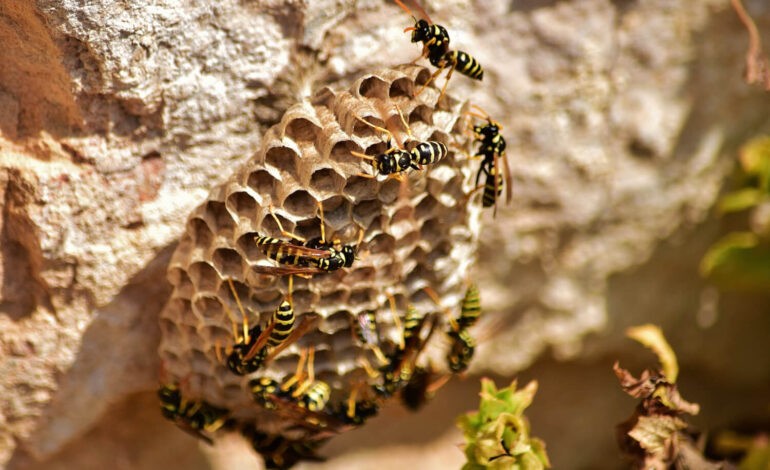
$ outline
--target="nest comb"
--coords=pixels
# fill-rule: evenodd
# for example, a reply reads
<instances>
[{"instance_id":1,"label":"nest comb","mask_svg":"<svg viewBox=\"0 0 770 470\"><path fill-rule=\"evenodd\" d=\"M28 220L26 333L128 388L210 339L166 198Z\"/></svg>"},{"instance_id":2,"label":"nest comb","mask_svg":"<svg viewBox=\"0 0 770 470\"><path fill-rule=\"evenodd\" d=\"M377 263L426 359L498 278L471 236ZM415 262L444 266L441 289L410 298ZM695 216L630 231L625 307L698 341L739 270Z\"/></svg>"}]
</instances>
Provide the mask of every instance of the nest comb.
<instances>
[{"instance_id":1,"label":"nest comb","mask_svg":"<svg viewBox=\"0 0 770 470\"><path fill-rule=\"evenodd\" d=\"M237 420L254 423L270 432L280 432L279 417L254 403L248 388L248 379L264 375L280 381L293 374L301 348L314 344L316 377L332 386L332 403L347 398L352 383L366 376L357 359L370 353L357 342L351 329L357 314L374 309L382 342L395 342L401 333L394 326L387 295L395 297L398 315L403 316L408 302L424 313L438 310L421 289L430 285L448 305L457 305L465 290L466 274L474 262L479 228L479 205L468 203L474 186L472 163L461 149L468 146L467 124L463 118L466 105L446 95L437 106L438 90L430 86L416 98L412 96L419 85L426 82L430 74L423 66L405 65L362 76L345 92L324 88L312 98L288 108L281 121L267 131L260 150L191 214L167 272L174 290L161 315L163 380L182 383L184 397L229 409ZM227 346L233 344L232 323L224 307L240 315L226 279L231 279L251 321L265 323L287 293L287 279L254 273L256 264L274 265L253 242L256 234L284 238L270 213L271 206L285 229L307 238L319 236L318 202L323 204L327 238L332 234L344 243L355 243L361 229L364 235L353 267L305 279L294 277L293 304L299 320L305 315L320 315L316 327L254 374L243 378L234 374L216 357L217 344ZM358 175L373 172L369 162L351 155L351 150L373 155L387 150L383 137L355 117L390 128L397 138L406 136L396 106L401 110L417 140L443 142L450 152L443 160L420 171L410 171L405 183L386 178L368 179ZM446 344L437 333L427 348L441 363ZM441 317L438 331L446 330L446 318Z\"/></svg>"}]
</instances>

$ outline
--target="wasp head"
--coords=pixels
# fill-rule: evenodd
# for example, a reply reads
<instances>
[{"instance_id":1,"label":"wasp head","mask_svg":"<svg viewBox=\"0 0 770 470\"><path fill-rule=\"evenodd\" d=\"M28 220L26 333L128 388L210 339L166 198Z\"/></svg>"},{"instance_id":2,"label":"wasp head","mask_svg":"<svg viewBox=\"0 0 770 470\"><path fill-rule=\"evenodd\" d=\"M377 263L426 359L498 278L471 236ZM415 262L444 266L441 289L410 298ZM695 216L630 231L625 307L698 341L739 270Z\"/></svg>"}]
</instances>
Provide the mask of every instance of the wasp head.
<instances>
[{"instance_id":1,"label":"wasp head","mask_svg":"<svg viewBox=\"0 0 770 470\"><path fill-rule=\"evenodd\" d=\"M424 19L420 19L415 22L414 28L408 28L412 30L411 41L413 43L426 41L430 39L429 38L431 33L430 23Z\"/></svg>"}]
</instances>

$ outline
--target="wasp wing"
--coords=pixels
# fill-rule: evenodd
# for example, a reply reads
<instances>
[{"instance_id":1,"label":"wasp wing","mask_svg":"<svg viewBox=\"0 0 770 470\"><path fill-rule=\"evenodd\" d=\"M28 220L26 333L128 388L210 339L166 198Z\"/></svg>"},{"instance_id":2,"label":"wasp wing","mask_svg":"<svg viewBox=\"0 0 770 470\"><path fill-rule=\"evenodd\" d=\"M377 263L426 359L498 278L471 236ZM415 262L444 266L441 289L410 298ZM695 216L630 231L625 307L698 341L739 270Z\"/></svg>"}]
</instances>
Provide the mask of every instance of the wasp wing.
<instances>
[{"instance_id":1,"label":"wasp wing","mask_svg":"<svg viewBox=\"0 0 770 470\"><path fill-rule=\"evenodd\" d=\"M299 275L300 276L311 276L315 274L320 274L326 272L315 267L293 266L268 266L258 265L252 267L253 271L258 274L262 274L274 276Z\"/></svg>"},{"instance_id":2,"label":"wasp wing","mask_svg":"<svg viewBox=\"0 0 770 470\"><path fill-rule=\"evenodd\" d=\"M265 361L266 363L269 362L276 357L287 347L292 344L317 325L320 318L320 316L304 314L301 323L297 326L294 329L285 340L276 347L272 348Z\"/></svg>"}]
</instances>

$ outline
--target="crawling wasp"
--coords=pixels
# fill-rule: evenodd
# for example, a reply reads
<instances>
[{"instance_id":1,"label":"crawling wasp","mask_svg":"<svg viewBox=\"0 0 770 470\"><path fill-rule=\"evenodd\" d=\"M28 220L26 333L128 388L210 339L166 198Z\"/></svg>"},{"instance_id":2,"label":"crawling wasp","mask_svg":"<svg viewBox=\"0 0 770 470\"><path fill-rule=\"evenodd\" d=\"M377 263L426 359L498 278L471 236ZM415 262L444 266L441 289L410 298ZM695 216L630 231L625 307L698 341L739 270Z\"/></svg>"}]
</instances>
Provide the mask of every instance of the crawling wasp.
<instances>
[{"instance_id":1,"label":"crawling wasp","mask_svg":"<svg viewBox=\"0 0 770 470\"><path fill-rule=\"evenodd\" d=\"M365 399L363 400L357 400L358 387L355 386L349 397L345 403L341 403L333 413L336 418L346 425L357 426L362 425L365 421L374 416L379 412L379 405L374 401Z\"/></svg>"},{"instance_id":2,"label":"crawling wasp","mask_svg":"<svg viewBox=\"0 0 770 470\"><path fill-rule=\"evenodd\" d=\"M284 382L279 384L272 379L264 377L251 380L249 384L253 396L256 402L269 409L277 409L279 404L289 405L313 412L321 412L325 407L331 394L331 389L327 383L315 379L314 368L314 347L302 351L295 374ZM304 367L307 362L307 377L305 377Z\"/></svg>"},{"instance_id":3,"label":"crawling wasp","mask_svg":"<svg viewBox=\"0 0 770 470\"><path fill-rule=\"evenodd\" d=\"M464 372L468 367L475 351L475 341L468 330L478 321L482 312L481 307L479 290L476 284L471 283L467 288L460 305L460 315L456 318L450 318L450 325L447 334L450 341L450 348L446 357L449 368L454 373ZM438 295L430 288L423 289L437 304L441 305Z\"/></svg>"},{"instance_id":4,"label":"crawling wasp","mask_svg":"<svg viewBox=\"0 0 770 470\"><path fill-rule=\"evenodd\" d=\"M481 160L481 164L476 176L476 185L480 190L479 181L482 174L487 175L483 188L482 207L494 207L494 215L496 215L498 197L502 194L503 186L506 190L506 202L510 203L512 195L511 175L505 152L506 146L506 141L500 133L502 127L498 122L491 119L489 115L472 112L470 115L487 121L485 125L473 125L473 130L475 141L481 143L478 151L472 158ZM505 174L500 173L501 167L500 160ZM475 108L482 112L484 111L474 105Z\"/></svg>"},{"instance_id":5,"label":"crawling wasp","mask_svg":"<svg viewBox=\"0 0 770 470\"><path fill-rule=\"evenodd\" d=\"M457 331L451 330L447 333L451 343L450 349L446 357L450 370L454 373L459 373L465 371L468 367L475 351L475 342L469 331L465 329Z\"/></svg>"},{"instance_id":6,"label":"crawling wasp","mask_svg":"<svg viewBox=\"0 0 770 470\"><path fill-rule=\"evenodd\" d=\"M385 152L374 157L358 152L350 152L356 157L369 160L376 174L370 175L362 172L359 176L370 178L375 178L378 174L396 177L409 169L420 170L423 165L435 164L447 155L447 148L443 143L435 141L420 142L415 139L410 128L399 107L395 106L408 137L408 141L414 141L418 142L410 150L406 150L403 142L397 142L397 147L392 144L394 139L393 135L389 130L375 125L357 116L359 121L386 135L386 141L388 148Z\"/></svg>"},{"instance_id":7,"label":"crawling wasp","mask_svg":"<svg viewBox=\"0 0 770 470\"><path fill-rule=\"evenodd\" d=\"M209 444L214 443L209 436L227 424L230 411L215 407L203 401L189 401L184 399L178 386L174 384L168 384L160 387L157 392L161 406L161 412L164 417L172 421L183 430L194 436L203 440Z\"/></svg>"},{"instance_id":8,"label":"crawling wasp","mask_svg":"<svg viewBox=\"0 0 770 470\"><path fill-rule=\"evenodd\" d=\"M280 275L296 275L305 276L322 273L329 273L347 267L351 267L357 255L357 247L363 239L363 229L359 233L359 237L356 246L348 245L342 245L339 240L334 240L330 243L326 240L323 207L321 203L317 202L320 215L320 237L313 238L308 240L284 229L279 219L271 208L270 213L282 234L291 238L291 241L282 240L264 236L258 236L254 241L267 257L276 261L283 266L255 266L254 271L261 274Z\"/></svg>"},{"instance_id":9,"label":"crawling wasp","mask_svg":"<svg viewBox=\"0 0 770 470\"><path fill-rule=\"evenodd\" d=\"M315 461L319 462L325 460L317 454L317 449L325 442L322 440L291 440L283 436L263 433L252 425L241 428L241 432L251 445L263 458L266 469L286 469L290 468L300 461Z\"/></svg>"},{"instance_id":10,"label":"crawling wasp","mask_svg":"<svg viewBox=\"0 0 770 470\"><path fill-rule=\"evenodd\" d=\"M382 378L382 382L373 387L375 392L382 397L386 398L391 396L408 384L412 377L416 367L416 361L432 335L436 326L435 316L430 314L420 315L414 307L408 306L404 322L401 339L395 350L388 357L388 363L379 368L379 374ZM395 325L399 325L400 321L395 311L395 301L392 296L389 297ZM423 338L423 332L427 325L428 331Z\"/></svg>"},{"instance_id":11,"label":"crawling wasp","mask_svg":"<svg viewBox=\"0 0 770 470\"><path fill-rule=\"evenodd\" d=\"M435 375L430 364L426 367L416 367L410 379L403 389L401 395L401 400L408 409L415 411L422 407L429 400L434 396L435 392L449 380L450 376L446 375L434 380Z\"/></svg>"},{"instance_id":12,"label":"crawling wasp","mask_svg":"<svg viewBox=\"0 0 770 470\"><path fill-rule=\"evenodd\" d=\"M411 42L423 42L423 52L420 57L427 56L431 64L437 69L415 95L419 95L444 69L449 69L446 79L439 96L439 101L445 93L449 81L455 69L472 79L483 80L484 71L479 62L469 54L462 51L449 49L449 35L443 26L433 24L424 10L420 7L421 13L427 18L415 21L415 25L405 29L405 32L412 32ZM415 18L410 9L399 0L395 0L397 4L411 16Z\"/></svg>"},{"instance_id":13,"label":"crawling wasp","mask_svg":"<svg viewBox=\"0 0 770 470\"><path fill-rule=\"evenodd\" d=\"M262 364L271 360L278 355L281 351L304 335L315 323L316 318L304 317L302 322L299 326L295 325L296 317L291 301L291 293L292 277L289 283L289 295L274 312L269 323L264 329L257 325L249 328L248 317L233 284L228 277L227 281L242 317L242 335L238 331L237 322L232 313L225 305L224 309L233 324L233 334L235 341L224 362L231 371L238 375L247 375L258 370ZM219 347L216 352L219 356Z\"/></svg>"}]
</instances>

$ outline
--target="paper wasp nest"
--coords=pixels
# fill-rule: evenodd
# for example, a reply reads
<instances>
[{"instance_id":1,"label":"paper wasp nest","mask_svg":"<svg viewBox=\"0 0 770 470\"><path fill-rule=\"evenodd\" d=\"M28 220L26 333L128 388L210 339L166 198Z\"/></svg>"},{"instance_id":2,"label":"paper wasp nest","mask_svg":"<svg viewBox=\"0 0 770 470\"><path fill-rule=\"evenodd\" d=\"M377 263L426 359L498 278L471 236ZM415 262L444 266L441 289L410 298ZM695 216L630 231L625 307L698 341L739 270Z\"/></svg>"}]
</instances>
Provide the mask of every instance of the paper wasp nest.
<instances>
[{"instance_id":1,"label":"paper wasp nest","mask_svg":"<svg viewBox=\"0 0 770 470\"><path fill-rule=\"evenodd\" d=\"M421 289L428 285L437 291L447 305L457 305L464 292L467 273L474 262L478 231L479 203L469 204L469 196L475 184L472 163L467 157L467 124L462 116L464 105L446 95L437 107L438 91L431 86L415 99L412 93L430 77L427 69L417 66L403 66L363 76L346 92L324 89L313 98L289 108L280 122L267 131L260 151L194 210L168 269L173 293L161 316L163 380L181 382L185 397L229 409L239 421L259 417L259 427L269 427L272 415L254 403L247 386L249 378L264 375L280 380L293 374L301 348L315 346L315 376L332 386L331 405L347 398L352 384L367 379L359 360L367 354L351 332L357 313L377 309L377 322L384 349L399 337L385 294L394 295L401 318L410 302L423 313L440 311ZM217 343L224 349L233 343L232 323L223 306L241 318L226 279L231 278L251 320L264 325L287 292L287 279L254 273L255 264L274 265L254 243L257 234L284 239L270 213L271 205L286 230L308 238L320 235L317 202L323 203L327 239L339 238L342 243L355 244L362 229L363 238L353 267L305 279L294 276L293 302L299 323L305 315L320 315L317 326L252 376L240 377L230 372L217 357ZM352 150L374 156L388 148L381 133L357 120L356 116L390 129L397 140L407 138L396 107L402 111L417 141L435 140L445 144L450 152L441 162L411 173L405 183L383 177L368 179L358 175L373 172L369 162L351 155ZM445 318L443 314L429 347L436 363L443 361Z\"/></svg>"}]
</instances>

